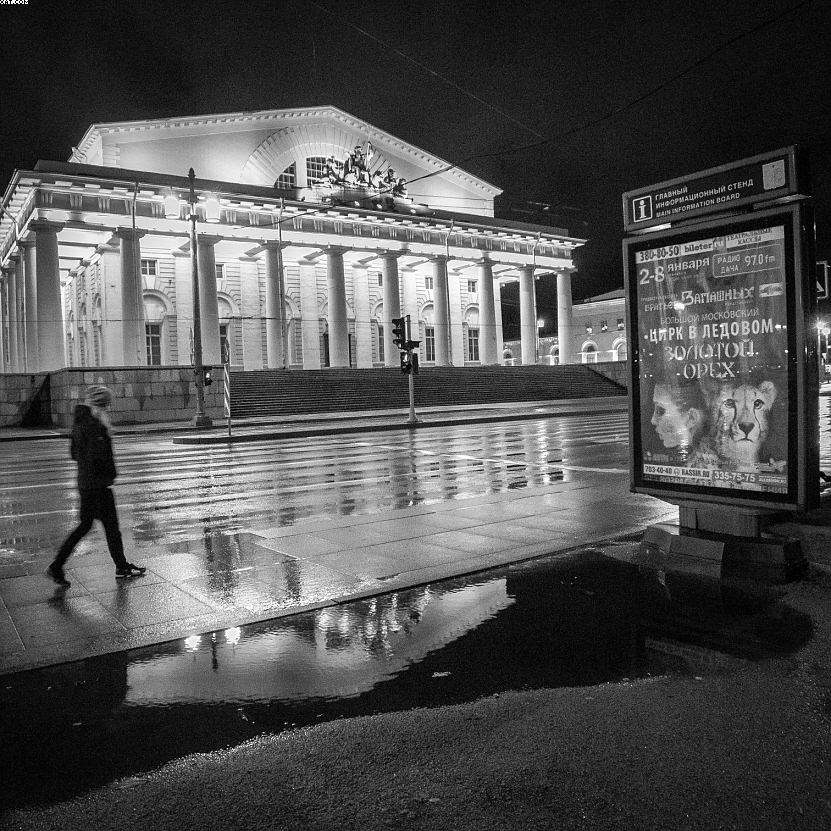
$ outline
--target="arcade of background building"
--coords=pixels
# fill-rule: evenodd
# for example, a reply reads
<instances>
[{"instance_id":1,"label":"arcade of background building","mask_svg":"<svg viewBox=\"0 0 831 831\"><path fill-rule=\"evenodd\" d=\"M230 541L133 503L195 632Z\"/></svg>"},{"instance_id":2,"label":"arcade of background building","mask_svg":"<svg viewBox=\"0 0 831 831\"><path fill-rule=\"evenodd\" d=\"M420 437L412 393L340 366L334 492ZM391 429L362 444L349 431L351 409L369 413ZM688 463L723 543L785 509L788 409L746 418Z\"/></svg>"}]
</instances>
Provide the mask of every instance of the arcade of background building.
<instances>
[{"instance_id":1,"label":"arcade of background building","mask_svg":"<svg viewBox=\"0 0 831 831\"><path fill-rule=\"evenodd\" d=\"M49 376L52 395L72 399L88 381L114 383L133 411L113 414L121 422L188 417L193 376L193 284L188 220L191 213L188 170L195 169L198 281L203 363L217 366L227 348L233 370L399 366L399 354L392 341L391 318L409 314L422 367L588 361L599 349L594 339L575 329L571 296L574 249L584 243L561 229L494 219L494 200L500 189L335 107L318 107L90 125L67 162L38 162L33 170L16 170L3 196L0 224L0 365L8 403L0 418L11 424L31 386ZM557 275L557 353L539 339L534 278ZM501 283L519 281L520 340L506 349L502 336ZM608 318L605 325L615 335L620 320Z\"/></svg>"}]
</instances>

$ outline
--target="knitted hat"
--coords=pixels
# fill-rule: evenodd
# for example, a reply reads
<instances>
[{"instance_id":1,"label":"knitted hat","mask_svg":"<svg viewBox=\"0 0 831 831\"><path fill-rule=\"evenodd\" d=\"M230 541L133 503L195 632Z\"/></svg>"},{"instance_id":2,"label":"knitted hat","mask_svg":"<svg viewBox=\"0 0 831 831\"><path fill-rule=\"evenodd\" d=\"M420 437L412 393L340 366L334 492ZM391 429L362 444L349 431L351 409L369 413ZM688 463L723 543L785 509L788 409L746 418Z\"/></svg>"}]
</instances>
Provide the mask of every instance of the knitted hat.
<instances>
[{"instance_id":1,"label":"knitted hat","mask_svg":"<svg viewBox=\"0 0 831 831\"><path fill-rule=\"evenodd\" d=\"M106 386L100 385L94 385L87 388L85 392L85 402L90 405L100 408L105 408L111 403L112 397L112 393Z\"/></svg>"}]
</instances>

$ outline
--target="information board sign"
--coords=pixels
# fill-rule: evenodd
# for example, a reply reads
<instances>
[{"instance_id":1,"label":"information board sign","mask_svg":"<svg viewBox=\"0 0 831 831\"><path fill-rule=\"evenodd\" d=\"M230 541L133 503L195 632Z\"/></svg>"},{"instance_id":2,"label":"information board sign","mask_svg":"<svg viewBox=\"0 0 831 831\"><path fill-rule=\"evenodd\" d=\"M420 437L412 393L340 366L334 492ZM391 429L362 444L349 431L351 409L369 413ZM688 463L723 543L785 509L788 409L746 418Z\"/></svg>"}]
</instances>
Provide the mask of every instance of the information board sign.
<instances>
[{"instance_id":1,"label":"information board sign","mask_svg":"<svg viewBox=\"0 0 831 831\"><path fill-rule=\"evenodd\" d=\"M733 210L744 205L778 199L799 193L801 172L804 163L795 146L783 149L631 191L623 194L624 229L631 232L647 229L721 211Z\"/></svg>"},{"instance_id":2,"label":"information board sign","mask_svg":"<svg viewBox=\"0 0 831 831\"><path fill-rule=\"evenodd\" d=\"M792 205L738 218L720 220L691 228L629 238L624 241L631 363L632 488L636 491L739 504L767 504L780 508L805 507L816 499L818 487L816 452L808 444L812 423L816 425L816 398L808 395L812 374L806 370L814 355L812 341L803 335L812 305L813 277L803 271L807 208Z\"/></svg>"}]
</instances>

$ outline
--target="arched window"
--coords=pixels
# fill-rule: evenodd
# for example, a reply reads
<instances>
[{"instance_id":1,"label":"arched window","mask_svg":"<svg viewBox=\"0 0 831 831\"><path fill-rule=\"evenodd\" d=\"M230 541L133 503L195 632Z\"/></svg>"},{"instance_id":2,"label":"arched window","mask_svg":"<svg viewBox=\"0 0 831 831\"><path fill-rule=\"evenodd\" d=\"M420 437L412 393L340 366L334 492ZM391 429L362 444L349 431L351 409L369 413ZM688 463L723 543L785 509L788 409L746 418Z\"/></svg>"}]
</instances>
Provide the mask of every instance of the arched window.
<instances>
[{"instance_id":1,"label":"arched window","mask_svg":"<svg viewBox=\"0 0 831 831\"><path fill-rule=\"evenodd\" d=\"M559 349L558 345L551 345L549 352L549 364L554 365L559 364Z\"/></svg>"},{"instance_id":2,"label":"arched window","mask_svg":"<svg viewBox=\"0 0 831 831\"><path fill-rule=\"evenodd\" d=\"M422 342L420 352L425 362L435 362L436 358L435 347L435 339L434 310L432 304L427 304L423 309L421 313L423 330Z\"/></svg>"},{"instance_id":3,"label":"arched window","mask_svg":"<svg viewBox=\"0 0 831 831\"><path fill-rule=\"evenodd\" d=\"M280 190L290 190L296 188L296 163L294 162L280 174L274 183L273 188Z\"/></svg>"},{"instance_id":4,"label":"arched window","mask_svg":"<svg viewBox=\"0 0 831 831\"><path fill-rule=\"evenodd\" d=\"M227 348L229 357L229 363L233 364L235 359L234 336L234 318L236 317L233 306L229 300L222 296L217 296L220 337L220 356L223 361Z\"/></svg>"},{"instance_id":5,"label":"arched window","mask_svg":"<svg viewBox=\"0 0 831 831\"><path fill-rule=\"evenodd\" d=\"M480 361L479 346L479 312L477 308L470 308L465 315L464 327L465 331L465 351L466 361L472 362L476 362Z\"/></svg>"},{"instance_id":6,"label":"arched window","mask_svg":"<svg viewBox=\"0 0 831 831\"><path fill-rule=\"evenodd\" d=\"M307 157L306 162L306 176L308 185L325 181L326 177L325 171L326 165L326 157Z\"/></svg>"},{"instance_id":7,"label":"arched window","mask_svg":"<svg viewBox=\"0 0 831 831\"><path fill-rule=\"evenodd\" d=\"M625 339L616 339L612 346L612 359L616 361L624 361L628 359L627 344Z\"/></svg>"},{"instance_id":8,"label":"arched window","mask_svg":"<svg viewBox=\"0 0 831 831\"><path fill-rule=\"evenodd\" d=\"M582 363L586 364L589 363L597 363L597 346L594 342L588 341L583 344L581 351Z\"/></svg>"},{"instance_id":9,"label":"arched window","mask_svg":"<svg viewBox=\"0 0 831 831\"><path fill-rule=\"evenodd\" d=\"M145 294L144 299L145 321L146 359L148 366L158 366L165 362L167 357L167 333L165 323L167 312L166 304L162 298L153 294Z\"/></svg>"}]
</instances>

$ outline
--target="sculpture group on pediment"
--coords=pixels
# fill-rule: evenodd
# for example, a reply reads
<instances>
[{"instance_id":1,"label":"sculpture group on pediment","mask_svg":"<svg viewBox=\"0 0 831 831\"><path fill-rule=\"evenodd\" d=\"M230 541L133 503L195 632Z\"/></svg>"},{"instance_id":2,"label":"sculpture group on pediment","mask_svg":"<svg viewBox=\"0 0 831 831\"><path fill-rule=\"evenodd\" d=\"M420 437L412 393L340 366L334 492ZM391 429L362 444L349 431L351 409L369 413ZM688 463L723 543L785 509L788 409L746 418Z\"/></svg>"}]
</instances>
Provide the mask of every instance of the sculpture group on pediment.
<instances>
[{"instance_id":1,"label":"sculpture group on pediment","mask_svg":"<svg viewBox=\"0 0 831 831\"><path fill-rule=\"evenodd\" d=\"M384 172L380 168L374 171L370 169L371 161L375 154L375 148L370 140L363 145L358 143L343 161L338 160L331 154L326 160L324 170L325 182L331 186L363 187L375 190L380 194L388 194L404 198L407 194L406 181L403 177L396 177L394 169L389 166Z\"/></svg>"}]
</instances>

